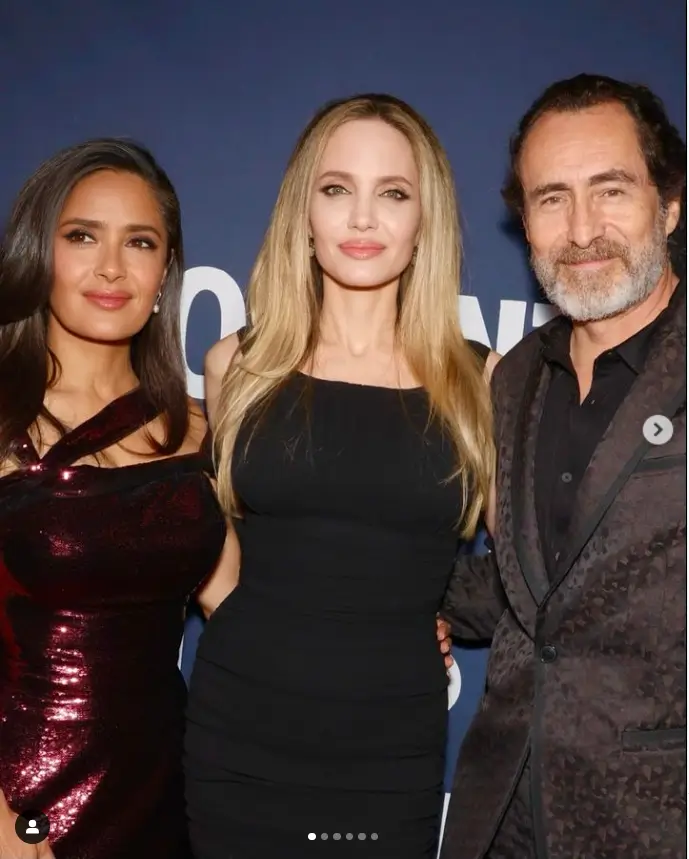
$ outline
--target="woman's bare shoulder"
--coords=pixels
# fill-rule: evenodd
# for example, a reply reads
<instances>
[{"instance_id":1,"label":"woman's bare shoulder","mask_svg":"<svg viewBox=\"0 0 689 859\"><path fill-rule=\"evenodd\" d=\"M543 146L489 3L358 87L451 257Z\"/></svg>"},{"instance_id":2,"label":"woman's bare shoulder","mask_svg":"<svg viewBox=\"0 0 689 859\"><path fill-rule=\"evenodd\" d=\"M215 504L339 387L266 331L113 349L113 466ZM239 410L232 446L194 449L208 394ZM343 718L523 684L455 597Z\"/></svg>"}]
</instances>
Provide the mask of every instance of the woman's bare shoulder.
<instances>
[{"instance_id":1,"label":"woman's bare shoulder","mask_svg":"<svg viewBox=\"0 0 689 859\"><path fill-rule=\"evenodd\" d=\"M206 355L204 365L205 373L213 377L222 379L233 357L239 346L238 334L234 333L227 336L216 342L208 351Z\"/></svg>"},{"instance_id":2,"label":"woman's bare shoulder","mask_svg":"<svg viewBox=\"0 0 689 859\"><path fill-rule=\"evenodd\" d=\"M488 354L486 360L484 372L487 380L490 381L494 370L497 364L500 360L502 356L498 353L492 350Z\"/></svg>"}]
</instances>

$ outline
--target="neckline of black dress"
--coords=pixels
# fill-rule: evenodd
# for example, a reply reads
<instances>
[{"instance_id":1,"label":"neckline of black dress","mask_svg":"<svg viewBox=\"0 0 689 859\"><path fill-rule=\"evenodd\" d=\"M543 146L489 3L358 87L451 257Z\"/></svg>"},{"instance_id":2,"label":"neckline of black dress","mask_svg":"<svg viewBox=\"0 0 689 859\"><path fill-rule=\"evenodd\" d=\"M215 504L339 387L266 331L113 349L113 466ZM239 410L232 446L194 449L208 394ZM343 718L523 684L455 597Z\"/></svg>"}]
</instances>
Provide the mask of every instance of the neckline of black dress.
<instances>
[{"instance_id":1,"label":"neckline of black dress","mask_svg":"<svg viewBox=\"0 0 689 859\"><path fill-rule=\"evenodd\" d=\"M115 444L143 427L160 415L160 409L151 402L139 386L113 400L85 421L70 430L61 438L41 457L26 431L18 441L17 455L20 460L26 463L30 461L37 465L48 468L70 465L78 460L99 452Z\"/></svg>"},{"instance_id":2,"label":"neckline of black dress","mask_svg":"<svg viewBox=\"0 0 689 859\"><path fill-rule=\"evenodd\" d=\"M296 371L296 376L308 382L320 383L324 385L341 386L347 388L391 392L399 394L421 392L425 389L421 386L407 387L392 387L341 380L327 379L317 377L302 371Z\"/></svg>"}]
</instances>

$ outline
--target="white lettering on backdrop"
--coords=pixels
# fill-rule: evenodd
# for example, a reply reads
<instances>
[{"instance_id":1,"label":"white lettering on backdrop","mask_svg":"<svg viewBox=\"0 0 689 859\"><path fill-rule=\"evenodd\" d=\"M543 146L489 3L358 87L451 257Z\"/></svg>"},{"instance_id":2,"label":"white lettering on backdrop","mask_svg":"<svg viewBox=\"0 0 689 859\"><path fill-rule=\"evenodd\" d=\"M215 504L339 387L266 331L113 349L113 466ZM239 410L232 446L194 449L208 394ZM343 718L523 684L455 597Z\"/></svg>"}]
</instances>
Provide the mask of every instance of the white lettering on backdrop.
<instances>
[{"instance_id":1,"label":"white lettering on backdrop","mask_svg":"<svg viewBox=\"0 0 689 859\"><path fill-rule=\"evenodd\" d=\"M204 399L204 389L203 376L190 370L186 354L187 334L189 315L194 301L201 292L210 292L216 297L220 310L220 338L237 331L245 325L246 317L244 298L236 281L227 272L213 267L202 266L189 269L185 272L181 299L180 322L182 343L185 351L185 358L188 394L196 400ZM214 344L208 342L207 348Z\"/></svg>"}]
</instances>

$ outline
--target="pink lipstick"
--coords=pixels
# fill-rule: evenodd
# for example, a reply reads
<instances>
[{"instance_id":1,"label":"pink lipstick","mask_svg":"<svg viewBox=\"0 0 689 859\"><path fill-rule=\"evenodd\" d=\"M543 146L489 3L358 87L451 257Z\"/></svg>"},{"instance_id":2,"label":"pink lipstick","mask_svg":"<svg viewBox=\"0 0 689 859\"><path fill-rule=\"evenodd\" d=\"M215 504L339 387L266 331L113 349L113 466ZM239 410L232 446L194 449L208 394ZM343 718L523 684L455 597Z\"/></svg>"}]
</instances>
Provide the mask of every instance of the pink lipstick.
<instances>
[{"instance_id":1,"label":"pink lipstick","mask_svg":"<svg viewBox=\"0 0 689 859\"><path fill-rule=\"evenodd\" d=\"M340 250L345 254L353 258L363 260L372 258L377 256L385 250L385 246L379 243L368 240L359 240L357 241L348 241L339 245Z\"/></svg>"},{"instance_id":2,"label":"pink lipstick","mask_svg":"<svg viewBox=\"0 0 689 859\"><path fill-rule=\"evenodd\" d=\"M120 292L90 291L83 294L88 300L105 310L116 310L121 309L131 298L131 294Z\"/></svg>"}]
</instances>

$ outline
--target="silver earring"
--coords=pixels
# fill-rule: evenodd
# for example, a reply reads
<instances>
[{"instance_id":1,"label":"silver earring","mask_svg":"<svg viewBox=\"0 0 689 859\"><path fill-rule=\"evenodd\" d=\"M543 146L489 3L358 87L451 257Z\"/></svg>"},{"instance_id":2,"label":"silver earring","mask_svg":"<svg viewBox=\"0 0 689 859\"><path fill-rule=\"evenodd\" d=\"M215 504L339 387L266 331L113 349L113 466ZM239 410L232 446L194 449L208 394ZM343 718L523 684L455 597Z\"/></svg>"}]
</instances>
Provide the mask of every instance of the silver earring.
<instances>
[{"instance_id":1,"label":"silver earring","mask_svg":"<svg viewBox=\"0 0 689 859\"><path fill-rule=\"evenodd\" d=\"M162 296L162 291L160 291L157 295L155 303L152 312L157 315L160 311L160 300Z\"/></svg>"},{"instance_id":2,"label":"silver earring","mask_svg":"<svg viewBox=\"0 0 689 859\"><path fill-rule=\"evenodd\" d=\"M309 256L313 258L314 257L316 252L315 249L315 245L313 237L309 236Z\"/></svg>"},{"instance_id":3,"label":"silver earring","mask_svg":"<svg viewBox=\"0 0 689 859\"><path fill-rule=\"evenodd\" d=\"M418 249L418 247L414 247L411 259L410 264L412 267L416 264Z\"/></svg>"}]
</instances>

